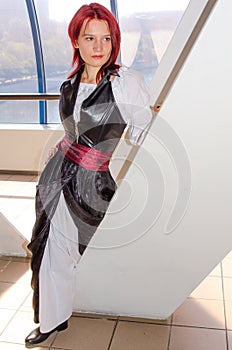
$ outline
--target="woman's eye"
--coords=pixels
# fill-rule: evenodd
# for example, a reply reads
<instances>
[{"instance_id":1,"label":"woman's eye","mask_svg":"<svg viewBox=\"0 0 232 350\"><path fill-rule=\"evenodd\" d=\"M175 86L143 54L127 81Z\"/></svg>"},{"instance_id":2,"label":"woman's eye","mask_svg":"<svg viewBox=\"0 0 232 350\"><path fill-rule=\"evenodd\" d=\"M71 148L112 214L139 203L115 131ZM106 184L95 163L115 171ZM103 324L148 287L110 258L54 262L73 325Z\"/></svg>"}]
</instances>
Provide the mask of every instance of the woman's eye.
<instances>
[{"instance_id":1,"label":"woman's eye","mask_svg":"<svg viewBox=\"0 0 232 350\"><path fill-rule=\"evenodd\" d=\"M111 39L111 37L105 37L105 41L110 41Z\"/></svg>"},{"instance_id":2,"label":"woman's eye","mask_svg":"<svg viewBox=\"0 0 232 350\"><path fill-rule=\"evenodd\" d=\"M93 40L93 37L86 37L86 40L89 41Z\"/></svg>"}]
</instances>

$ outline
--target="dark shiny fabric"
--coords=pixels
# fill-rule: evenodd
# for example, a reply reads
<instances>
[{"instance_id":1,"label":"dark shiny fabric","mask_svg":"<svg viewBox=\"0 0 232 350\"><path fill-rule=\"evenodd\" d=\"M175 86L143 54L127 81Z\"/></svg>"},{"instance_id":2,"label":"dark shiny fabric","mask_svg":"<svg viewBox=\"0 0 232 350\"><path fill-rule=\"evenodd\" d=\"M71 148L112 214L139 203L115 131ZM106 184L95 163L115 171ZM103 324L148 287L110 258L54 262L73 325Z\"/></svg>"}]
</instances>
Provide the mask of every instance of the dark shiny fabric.
<instances>
[{"instance_id":1,"label":"dark shiny fabric","mask_svg":"<svg viewBox=\"0 0 232 350\"><path fill-rule=\"evenodd\" d=\"M116 189L116 185L109 171L92 171L82 167L65 157L60 148L46 166L41 174L36 193L36 221L33 229L31 241L28 246L32 253L32 260L31 264L32 272L32 287L34 290L33 298L34 316L34 322L39 323L39 271L49 233L50 223L55 211L62 191L71 215L78 230L79 252L82 254L89 243L93 235L103 218ZM73 113L82 71L81 69L77 74L72 82L69 80L63 83L61 87L60 108L60 116L66 135L74 141L86 146L106 152L113 152L123 132L126 125L115 102L112 90L110 79L112 72L108 72L101 82L93 92L82 104L80 114L80 120L78 124L78 135L77 133Z\"/></svg>"}]
</instances>

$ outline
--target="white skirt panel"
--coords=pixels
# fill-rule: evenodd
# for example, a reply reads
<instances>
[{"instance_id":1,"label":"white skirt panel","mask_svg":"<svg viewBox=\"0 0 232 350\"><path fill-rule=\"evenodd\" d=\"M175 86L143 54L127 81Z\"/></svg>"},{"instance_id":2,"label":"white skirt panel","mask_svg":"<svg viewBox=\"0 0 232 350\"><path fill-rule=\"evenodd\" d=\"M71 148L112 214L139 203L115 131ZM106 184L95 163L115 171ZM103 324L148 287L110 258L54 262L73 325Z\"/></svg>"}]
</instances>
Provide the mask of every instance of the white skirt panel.
<instances>
[{"instance_id":1,"label":"white skirt panel","mask_svg":"<svg viewBox=\"0 0 232 350\"><path fill-rule=\"evenodd\" d=\"M60 199L56 210L51 222L49 234L40 269L39 276L39 290L40 294L39 305L40 331L44 333L48 332L53 329L66 320L71 316L73 309L73 304L75 289L75 284L76 268L81 256L78 249L78 231L68 210L63 194L61 193Z\"/></svg>"}]
</instances>

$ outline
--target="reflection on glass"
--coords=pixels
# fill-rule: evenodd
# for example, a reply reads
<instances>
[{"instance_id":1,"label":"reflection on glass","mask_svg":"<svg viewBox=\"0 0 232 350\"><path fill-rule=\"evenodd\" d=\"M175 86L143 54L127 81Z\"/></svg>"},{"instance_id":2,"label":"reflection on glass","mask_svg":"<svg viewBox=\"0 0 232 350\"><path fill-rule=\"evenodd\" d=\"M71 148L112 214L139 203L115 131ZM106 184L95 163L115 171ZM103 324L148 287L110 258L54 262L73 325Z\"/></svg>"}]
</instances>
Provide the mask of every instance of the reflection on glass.
<instances>
[{"instance_id":1,"label":"reflection on glass","mask_svg":"<svg viewBox=\"0 0 232 350\"><path fill-rule=\"evenodd\" d=\"M118 0L118 9L120 26L122 31L121 60L123 64L133 69L140 71L144 76L147 83L149 83L163 55L186 8L190 0L155 0L147 2L140 0L133 1L133 6L131 2L126 2L122 0Z\"/></svg>"}]
</instances>

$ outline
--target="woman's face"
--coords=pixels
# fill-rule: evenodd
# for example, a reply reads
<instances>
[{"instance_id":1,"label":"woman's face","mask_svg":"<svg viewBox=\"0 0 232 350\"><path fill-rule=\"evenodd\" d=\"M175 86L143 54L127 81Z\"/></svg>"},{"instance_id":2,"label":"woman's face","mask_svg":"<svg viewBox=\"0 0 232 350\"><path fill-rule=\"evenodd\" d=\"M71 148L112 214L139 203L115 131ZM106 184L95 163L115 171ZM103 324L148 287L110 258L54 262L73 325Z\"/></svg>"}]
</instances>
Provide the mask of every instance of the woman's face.
<instances>
[{"instance_id":1,"label":"woman's face","mask_svg":"<svg viewBox=\"0 0 232 350\"><path fill-rule=\"evenodd\" d=\"M88 65L100 69L100 67L106 63L110 57L112 49L111 37L109 27L107 22L102 20L93 19L88 22L87 23L87 19L83 24L78 38L75 47L78 48L81 56L86 65Z\"/></svg>"}]
</instances>

